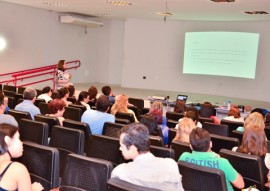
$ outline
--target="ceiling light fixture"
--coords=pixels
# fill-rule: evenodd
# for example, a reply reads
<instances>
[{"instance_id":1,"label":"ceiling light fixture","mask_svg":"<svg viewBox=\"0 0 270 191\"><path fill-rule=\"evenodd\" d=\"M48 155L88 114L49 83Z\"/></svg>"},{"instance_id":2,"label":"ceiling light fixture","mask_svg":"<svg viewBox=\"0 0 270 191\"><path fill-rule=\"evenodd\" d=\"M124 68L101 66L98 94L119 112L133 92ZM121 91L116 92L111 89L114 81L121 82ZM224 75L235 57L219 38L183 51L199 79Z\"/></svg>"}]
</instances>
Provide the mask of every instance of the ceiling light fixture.
<instances>
[{"instance_id":1,"label":"ceiling light fixture","mask_svg":"<svg viewBox=\"0 0 270 191\"><path fill-rule=\"evenodd\" d=\"M55 2L44 2L43 4L51 6L60 7L65 7L68 5L66 4Z\"/></svg>"},{"instance_id":2,"label":"ceiling light fixture","mask_svg":"<svg viewBox=\"0 0 270 191\"><path fill-rule=\"evenodd\" d=\"M169 11L168 7L167 0L166 1L165 8L166 6L166 11L160 14L161 15L163 16L164 22L166 22L168 16L170 16L174 15L170 12ZM159 14L158 12L157 14Z\"/></svg>"},{"instance_id":3,"label":"ceiling light fixture","mask_svg":"<svg viewBox=\"0 0 270 191\"><path fill-rule=\"evenodd\" d=\"M105 3L107 3L118 6L122 6L133 5L132 3L124 1L108 1Z\"/></svg>"},{"instance_id":4,"label":"ceiling light fixture","mask_svg":"<svg viewBox=\"0 0 270 191\"><path fill-rule=\"evenodd\" d=\"M245 11L246 14L253 14L257 15L266 14L270 14L268 12L264 11Z\"/></svg>"}]
</instances>

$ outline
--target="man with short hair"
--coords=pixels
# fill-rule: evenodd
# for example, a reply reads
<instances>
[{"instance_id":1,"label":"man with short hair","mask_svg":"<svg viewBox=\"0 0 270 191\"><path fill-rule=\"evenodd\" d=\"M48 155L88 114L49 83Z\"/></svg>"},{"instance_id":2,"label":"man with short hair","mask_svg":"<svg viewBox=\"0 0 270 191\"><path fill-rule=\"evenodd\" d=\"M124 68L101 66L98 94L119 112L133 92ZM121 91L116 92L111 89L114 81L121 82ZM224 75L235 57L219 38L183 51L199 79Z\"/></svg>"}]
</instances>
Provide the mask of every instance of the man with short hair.
<instances>
[{"instance_id":1,"label":"man with short hair","mask_svg":"<svg viewBox=\"0 0 270 191\"><path fill-rule=\"evenodd\" d=\"M34 116L41 113L39 108L34 105L34 103L36 99L37 93L35 89L31 87L28 87L24 90L23 95L24 101L16 106L15 109L15 110L29 112L31 116L31 117L34 121Z\"/></svg>"},{"instance_id":2,"label":"man with short hair","mask_svg":"<svg viewBox=\"0 0 270 191\"><path fill-rule=\"evenodd\" d=\"M144 125L140 123L133 123L123 127L120 131L120 149L124 158L128 160L132 159L134 161L127 163L123 163L114 168L112 172L111 177L116 177L120 179L134 184L151 188L154 188L166 191L183 191L181 179L177 163L173 159L169 158L162 158L156 157L148 150L150 149L149 134L148 128Z\"/></svg>"},{"instance_id":3,"label":"man with short hair","mask_svg":"<svg viewBox=\"0 0 270 191\"><path fill-rule=\"evenodd\" d=\"M114 104L115 102L115 96L114 98L113 93L110 86L105 86L103 87L102 88L102 93L109 98L111 104Z\"/></svg>"},{"instance_id":4,"label":"man with short hair","mask_svg":"<svg viewBox=\"0 0 270 191\"><path fill-rule=\"evenodd\" d=\"M103 130L104 123L107 122L115 122L115 116L107 113L110 107L110 102L107 96L103 95L102 95L97 99L96 104L96 110L86 110L83 114L81 118L81 121L86 123L89 124L92 134L97 134L101 135Z\"/></svg>"},{"instance_id":5,"label":"man with short hair","mask_svg":"<svg viewBox=\"0 0 270 191\"><path fill-rule=\"evenodd\" d=\"M0 94L0 123L5 123L18 127L18 124L14 117L10 115L6 114L4 114L6 110L7 105L7 101L4 99L8 98L6 97L2 94Z\"/></svg>"},{"instance_id":6,"label":"man with short hair","mask_svg":"<svg viewBox=\"0 0 270 191\"><path fill-rule=\"evenodd\" d=\"M228 191L232 191L234 190L230 182L237 188L240 189L244 188L244 183L243 178L232 166L227 159L223 158L222 158L217 154L216 153L211 151L212 144L210 135L207 131L202 128L196 128L191 131L190 136L190 146L193 151L191 152L193 153L185 152L180 156L179 160L185 161L191 163L202 166L219 169L223 171L224 171L227 187Z\"/></svg>"}]
</instances>

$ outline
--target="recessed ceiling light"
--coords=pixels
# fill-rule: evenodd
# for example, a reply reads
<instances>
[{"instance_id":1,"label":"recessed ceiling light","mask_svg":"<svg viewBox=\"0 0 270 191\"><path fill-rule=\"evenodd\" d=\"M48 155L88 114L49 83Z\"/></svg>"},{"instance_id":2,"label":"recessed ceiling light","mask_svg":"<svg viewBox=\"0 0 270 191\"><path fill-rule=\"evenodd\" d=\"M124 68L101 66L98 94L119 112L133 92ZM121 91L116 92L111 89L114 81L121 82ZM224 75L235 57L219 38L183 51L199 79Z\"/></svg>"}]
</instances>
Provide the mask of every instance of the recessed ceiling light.
<instances>
[{"instance_id":1,"label":"recessed ceiling light","mask_svg":"<svg viewBox=\"0 0 270 191\"><path fill-rule=\"evenodd\" d=\"M174 13L166 12L157 12L152 14L157 14L157 15L165 17L172 16L173 14Z\"/></svg>"},{"instance_id":2,"label":"recessed ceiling light","mask_svg":"<svg viewBox=\"0 0 270 191\"><path fill-rule=\"evenodd\" d=\"M246 14L253 14L257 15L264 14L270 14L268 12L264 11L245 11Z\"/></svg>"},{"instance_id":3,"label":"recessed ceiling light","mask_svg":"<svg viewBox=\"0 0 270 191\"><path fill-rule=\"evenodd\" d=\"M51 6L62 7L64 7L68 5L66 4L56 2L44 2L43 4Z\"/></svg>"},{"instance_id":4,"label":"recessed ceiling light","mask_svg":"<svg viewBox=\"0 0 270 191\"><path fill-rule=\"evenodd\" d=\"M133 5L132 3L124 1L107 1L107 3L118 6L122 6Z\"/></svg>"}]
</instances>

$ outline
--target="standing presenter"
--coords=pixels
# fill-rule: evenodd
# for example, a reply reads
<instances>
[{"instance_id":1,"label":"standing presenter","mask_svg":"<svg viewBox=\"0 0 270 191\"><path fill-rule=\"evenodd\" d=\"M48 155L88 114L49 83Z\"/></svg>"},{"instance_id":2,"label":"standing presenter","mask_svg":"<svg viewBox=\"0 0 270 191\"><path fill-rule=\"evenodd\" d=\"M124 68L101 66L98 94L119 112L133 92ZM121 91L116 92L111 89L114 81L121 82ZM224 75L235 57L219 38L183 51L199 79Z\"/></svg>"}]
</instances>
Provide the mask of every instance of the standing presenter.
<instances>
[{"instance_id":1,"label":"standing presenter","mask_svg":"<svg viewBox=\"0 0 270 191\"><path fill-rule=\"evenodd\" d=\"M70 80L72 76L67 70L66 72L66 65L65 60L59 60L57 67L57 70L55 78L56 85L56 89L58 90L66 86L71 85L73 84L69 82L71 81Z\"/></svg>"}]
</instances>

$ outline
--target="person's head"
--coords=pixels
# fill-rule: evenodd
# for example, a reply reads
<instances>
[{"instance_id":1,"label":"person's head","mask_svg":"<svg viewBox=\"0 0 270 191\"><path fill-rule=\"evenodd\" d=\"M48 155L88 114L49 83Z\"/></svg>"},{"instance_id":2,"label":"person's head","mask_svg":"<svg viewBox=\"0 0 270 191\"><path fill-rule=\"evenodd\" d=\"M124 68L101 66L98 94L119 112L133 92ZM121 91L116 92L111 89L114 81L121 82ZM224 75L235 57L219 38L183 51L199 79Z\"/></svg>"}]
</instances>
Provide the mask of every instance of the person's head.
<instances>
[{"instance_id":1,"label":"person's head","mask_svg":"<svg viewBox=\"0 0 270 191\"><path fill-rule=\"evenodd\" d=\"M110 106L110 102L107 96L103 95L100 95L98 99L97 98L96 106L96 110L102 112L107 112Z\"/></svg>"},{"instance_id":2,"label":"person's head","mask_svg":"<svg viewBox=\"0 0 270 191\"><path fill-rule=\"evenodd\" d=\"M5 111L7 106L7 102L5 100L6 96L5 98L4 94L1 93L0 96L0 114L4 114Z\"/></svg>"},{"instance_id":3,"label":"person's head","mask_svg":"<svg viewBox=\"0 0 270 191\"><path fill-rule=\"evenodd\" d=\"M111 87L109 86L106 86L102 87L102 93L106 96L111 96L112 92Z\"/></svg>"},{"instance_id":4,"label":"person's head","mask_svg":"<svg viewBox=\"0 0 270 191\"><path fill-rule=\"evenodd\" d=\"M78 97L78 103L82 102L87 103L89 102L89 93L85 91L81 91Z\"/></svg>"},{"instance_id":5,"label":"person's head","mask_svg":"<svg viewBox=\"0 0 270 191\"><path fill-rule=\"evenodd\" d=\"M203 103L205 104L201 104L200 115L201 117L210 118L214 113L214 109L211 103L207 102Z\"/></svg>"},{"instance_id":6,"label":"person's head","mask_svg":"<svg viewBox=\"0 0 270 191\"><path fill-rule=\"evenodd\" d=\"M193 111L188 111L185 113L185 117L188 118L192 119L195 124L197 124L198 120L198 113L196 113Z\"/></svg>"},{"instance_id":7,"label":"person's head","mask_svg":"<svg viewBox=\"0 0 270 191\"><path fill-rule=\"evenodd\" d=\"M23 149L23 145L19 137L20 137L18 130L18 128L12 125L4 123L3 123L1 124L0 125L0 156L4 154L9 153L9 156L13 158L16 158L22 156Z\"/></svg>"},{"instance_id":8,"label":"person's head","mask_svg":"<svg viewBox=\"0 0 270 191\"><path fill-rule=\"evenodd\" d=\"M96 97L98 93L98 91L96 87L95 86L91 86L88 90L89 95L89 99L92 100L96 99Z\"/></svg>"},{"instance_id":9,"label":"person's head","mask_svg":"<svg viewBox=\"0 0 270 191\"><path fill-rule=\"evenodd\" d=\"M246 118L244 125L245 130L247 129L259 127L258 128L264 129L265 127L264 119L262 115L260 113L256 112L252 113Z\"/></svg>"},{"instance_id":10,"label":"person's head","mask_svg":"<svg viewBox=\"0 0 270 191\"><path fill-rule=\"evenodd\" d=\"M27 100L35 101L37 94L36 90L35 89L31 87L27 87L24 91L23 93L23 97L26 101Z\"/></svg>"},{"instance_id":11,"label":"person's head","mask_svg":"<svg viewBox=\"0 0 270 191\"><path fill-rule=\"evenodd\" d=\"M152 135L158 135L157 130L158 126L157 122L153 116L149 114L144 115L140 120L140 123L144 124L148 129L149 130L149 134Z\"/></svg>"},{"instance_id":12,"label":"person's head","mask_svg":"<svg viewBox=\"0 0 270 191\"><path fill-rule=\"evenodd\" d=\"M48 107L50 114L57 114L59 116L63 116L63 114L65 110L66 105L64 101L59 99L55 99L51 101L50 101L48 105Z\"/></svg>"},{"instance_id":13,"label":"person's head","mask_svg":"<svg viewBox=\"0 0 270 191\"><path fill-rule=\"evenodd\" d=\"M57 69L63 71L65 71L66 67L65 60L59 60L59 61L57 65Z\"/></svg>"},{"instance_id":14,"label":"person's head","mask_svg":"<svg viewBox=\"0 0 270 191\"><path fill-rule=\"evenodd\" d=\"M124 112L124 113L128 112L128 100L127 96L126 96L123 94L121 95L116 96L115 102L111 109L111 113L114 115L118 112Z\"/></svg>"},{"instance_id":15,"label":"person's head","mask_svg":"<svg viewBox=\"0 0 270 191\"><path fill-rule=\"evenodd\" d=\"M73 85L69 85L65 88L67 88L69 92L69 97L73 97L75 93L75 87Z\"/></svg>"},{"instance_id":16,"label":"person's head","mask_svg":"<svg viewBox=\"0 0 270 191\"><path fill-rule=\"evenodd\" d=\"M241 153L247 153L258 156L265 156L266 152L267 154L267 149L266 136L264 130L264 129L257 127L253 128L250 128L245 130L243 137L241 146L239 148Z\"/></svg>"},{"instance_id":17,"label":"person's head","mask_svg":"<svg viewBox=\"0 0 270 191\"><path fill-rule=\"evenodd\" d=\"M193 120L189 118L184 117L178 124L178 127L176 135L174 139L175 140L183 142L189 143L189 137L190 133L193 129L197 128Z\"/></svg>"},{"instance_id":18,"label":"person's head","mask_svg":"<svg viewBox=\"0 0 270 191\"><path fill-rule=\"evenodd\" d=\"M175 107L174 108L174 112L179 113L184 113L186 110L185 101L181 100L177 100L176 103Z\"/></svg>"},{"instance_id":19,"label":"person's head","mask_svg":"<svg viewBox=\"0 0 270 191\"><path fill-rule=\"evenodd\" d=\"M249 113L254 113L255 112L260 113L264 118L265 114L264 109L260 108L256 108L250 111L252 112Z\"/></svg>"},{"instance_id":20,"label":"person's head","mask_svg":"<svg viewBox=\"0 0 270 191\"><path fill-rule=\"evenodd\" d=\"M208 152L211 147L212 146L210 134L205 129L201 128L196 128L192 130L189 137L190 141L190 145L192 148L192 150L200 152Z\"/></svg>"},{"instance_id":21,"label":"person's head","mask_svg":"<svg viewBox=\"0 0 270 191\"><path fill-rule=\"evenodd\" d=\"M160 101L154 101L152 105L151 106L149 113L150 114L155 117L155 118L158 123L158 124L162 124L163 108L163 103Z\"/></svg>"},{"instance_id":22,"label":"person's head","mask_svg":"<svg viewBox=\"0 0 270 191\"><path fill-rule=\"evenodd\" d=\"M228 113L228 116L233 116L235 118L240 118L241 117L239 108L235 107L234 107L230 108L230 109Z\"/></svg>"},{"instance_id":23,"label":"person's head","mask_svg":"<svg viewBox=\"0 0 270 191\"><path fill-rule=\"evenodd\" d=\"M42 90L42 94L48 94L50 97L52 94L52 89L48 86L44 87Z\"/></svg>"},{"instance_id":24,"label":"person's head","mask_svg":"<svg viewBox=\"0 0 270 191\"><path fill-rule=\"evenodd\" d=\"M69 97L69 92L67 88L65 87L62 88L58 90L59 96L60 99Z\"/></svg>"},{"instance_id":25,"label":"person's head","mask_svg":"<svg viewBox=\"0 0 270 191\"><path fill-rule=\"evenodd\" d=\"M265 124L266 126L270 126L270 113L267 113L265 116Z\"/></svg>"},{"instance_id":26,"label":"person's head","mask_svg":"<svg viewBox=\"0 0 270 191\"><path fill-rule=\"evenodd\" d=\"M128 160L133 159L140 154L141 154L145 153L149 151L150 144L149 137L149 133L148 128L144 125L140 123L133 123L123 127L120 131L120 149L122 152L123 157Z\"/></svg>"}]
</instances>

